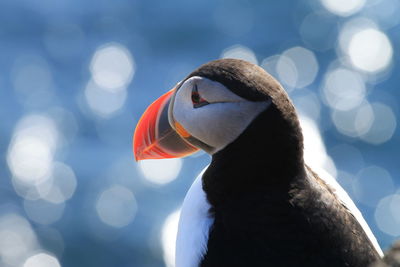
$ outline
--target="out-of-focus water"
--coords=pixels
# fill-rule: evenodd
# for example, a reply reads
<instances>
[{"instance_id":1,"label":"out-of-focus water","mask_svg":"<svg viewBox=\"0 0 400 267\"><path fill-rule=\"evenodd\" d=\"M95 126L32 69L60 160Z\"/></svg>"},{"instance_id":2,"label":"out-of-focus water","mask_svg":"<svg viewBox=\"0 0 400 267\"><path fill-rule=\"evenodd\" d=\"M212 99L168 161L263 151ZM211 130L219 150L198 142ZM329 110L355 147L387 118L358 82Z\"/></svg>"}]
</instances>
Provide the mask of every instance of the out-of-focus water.
<instances>
[{"instance_id":1,"label":"out-of-focus water","mask_svg":"<svg viewBox=\"0 0 400 267\"><path fill-rule=\"evenodd\" d=\"M400 0L246 1L242 0L224 1L130 1L2 0L0 6L0 266L47 267L173 266L174 239L180 204L194 177L209 163L209 157L202 153L183 159L135 162L131 151L133 130L144 109L156 98L171 88L195 68L208 61L222 57L241 58L260 65L277 78L287 90L299 112L306 141L306 160L312 166L323 168L338 179L362 211L382 247L386 248L400 236L400 180L399 155L400 135L397 127L399 111L399 93Z\"/></svg>"}]
</instances>

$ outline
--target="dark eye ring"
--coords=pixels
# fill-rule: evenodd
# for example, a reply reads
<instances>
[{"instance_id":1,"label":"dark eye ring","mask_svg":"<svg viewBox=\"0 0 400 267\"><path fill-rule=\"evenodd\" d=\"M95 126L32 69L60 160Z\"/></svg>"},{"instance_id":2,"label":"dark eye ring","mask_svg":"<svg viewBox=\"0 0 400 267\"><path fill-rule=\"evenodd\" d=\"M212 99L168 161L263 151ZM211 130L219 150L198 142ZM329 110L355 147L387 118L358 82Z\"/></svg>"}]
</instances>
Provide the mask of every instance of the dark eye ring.
<instances>
[{"instance_id":1,"label":"dark eye ring","mask_svg":"<svg viewBox=\"0 0 400 267\"><path fill-rule=\"evenodd\" d=\"M201 97L198 91L197 85L194 85L193 89L192 90L191 98L193 105L194 108L198 108L209 104L209 102L205 100L205 99Z\"/></svg>"}]
</instances>

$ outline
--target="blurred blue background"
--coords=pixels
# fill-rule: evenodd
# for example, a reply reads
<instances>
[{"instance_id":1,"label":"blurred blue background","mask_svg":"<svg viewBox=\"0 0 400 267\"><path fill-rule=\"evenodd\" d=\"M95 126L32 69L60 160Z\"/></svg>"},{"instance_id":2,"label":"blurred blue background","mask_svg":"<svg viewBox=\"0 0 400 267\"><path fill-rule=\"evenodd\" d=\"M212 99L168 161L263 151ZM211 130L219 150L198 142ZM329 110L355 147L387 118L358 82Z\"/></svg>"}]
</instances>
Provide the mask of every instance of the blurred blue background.
<instances>
[{"instance_id":1,"label":"blurred blue background","mask_svg":"<svg viewBox=\"0 0 400 267\"><path fill-rule=\"evenodd\" d=\"M131 150L131 140L136 123L147 106L201 64L222 57L242 58L260 65L277 78L287 90L299 112L306 141L306 159L313 168L326 170L340 182L360 208L382 247L386 248L400 236L400 180L399 153L400 135L397 125L399 89L400 0L245 1L239 0L176 1L78 0L1 0L0 8L0 266L46 267L173 266L174 239L179 211L184 195L194 178L209 163L209 157L202 153L183 159L135 162Z\"/></svg>"}]
</instances>

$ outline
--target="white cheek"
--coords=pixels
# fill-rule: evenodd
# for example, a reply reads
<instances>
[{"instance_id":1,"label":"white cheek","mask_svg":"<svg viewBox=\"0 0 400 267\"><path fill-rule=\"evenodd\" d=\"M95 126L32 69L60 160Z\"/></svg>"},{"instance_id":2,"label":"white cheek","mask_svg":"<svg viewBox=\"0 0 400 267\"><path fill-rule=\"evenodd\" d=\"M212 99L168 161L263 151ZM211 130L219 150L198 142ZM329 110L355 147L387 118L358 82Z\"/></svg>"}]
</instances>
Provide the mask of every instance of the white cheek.
<instances>
[{"instance_id":1,"label":"white cheek","mask_svg":"<svg viewBox=\"0 0 400 267\"><path fill-rule=\"evenodd\" d=\"M180 123L193 137L214 148L213 153L223 148L234 140L245 130L255 117L268 107L268 102L252 102L244 100L240 102L234 102L214 103L198 108L194 108L190 100L191 92L190 87L184 86L178 92L176 96L173 113L174 119Z\"/></svg>"}]
</instances>

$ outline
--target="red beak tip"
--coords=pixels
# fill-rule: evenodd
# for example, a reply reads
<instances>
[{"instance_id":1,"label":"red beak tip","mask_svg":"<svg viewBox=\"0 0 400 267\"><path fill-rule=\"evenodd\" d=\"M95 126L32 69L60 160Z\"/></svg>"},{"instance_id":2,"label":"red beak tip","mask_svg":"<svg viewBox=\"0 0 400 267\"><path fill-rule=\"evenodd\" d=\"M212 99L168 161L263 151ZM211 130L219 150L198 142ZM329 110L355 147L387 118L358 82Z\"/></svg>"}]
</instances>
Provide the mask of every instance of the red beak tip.
<instances>
[{"instance_id":1,"label":"red beak tip","mask_svg":"<svg viewBox=\"0 0 400 267\"><path fill-rule=\"evenodd\" d=\"M180 158L193 153L198 150L183 139L182 136L186 137L187 133L181 125L180 134L179 134L170 126L168 121L164 123L164 129L160 132L159 125L161 115L168 111L169 102L176 89L173 89L163 95L155 101L148 107L139 120L133 136L133 149L135 160L137 161L153 159ZM176 143L176 146L171 144Z\"/></svg>"}]
</instances>

